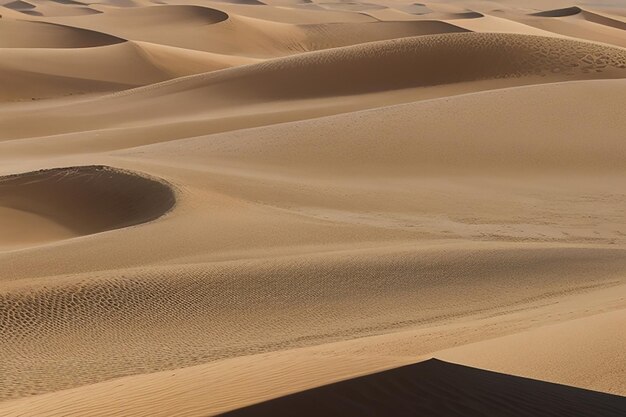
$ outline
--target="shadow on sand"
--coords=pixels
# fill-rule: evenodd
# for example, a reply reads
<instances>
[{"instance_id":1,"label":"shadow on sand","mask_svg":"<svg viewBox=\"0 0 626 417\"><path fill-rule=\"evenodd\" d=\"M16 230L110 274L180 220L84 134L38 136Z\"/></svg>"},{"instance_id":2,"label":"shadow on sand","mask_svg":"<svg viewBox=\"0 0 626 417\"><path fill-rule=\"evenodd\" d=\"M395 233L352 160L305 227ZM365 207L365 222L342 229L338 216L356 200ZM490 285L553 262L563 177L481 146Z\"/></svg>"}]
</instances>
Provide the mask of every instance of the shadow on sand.
<instances>
[{"instance_id":1,"label":"shadow on sand","mask_svg":"<svg viewBox=\"0 0 626 417\"><path fill-rule=\"evenodd\" d=\"M583 417L626 417L626 397L618 396L493 372L431 359L423 362L324 386L285 396L223 414L230 417L241 416L360 416L490 417L539 417L544 416Z\"/></svg>"}]
</instances>

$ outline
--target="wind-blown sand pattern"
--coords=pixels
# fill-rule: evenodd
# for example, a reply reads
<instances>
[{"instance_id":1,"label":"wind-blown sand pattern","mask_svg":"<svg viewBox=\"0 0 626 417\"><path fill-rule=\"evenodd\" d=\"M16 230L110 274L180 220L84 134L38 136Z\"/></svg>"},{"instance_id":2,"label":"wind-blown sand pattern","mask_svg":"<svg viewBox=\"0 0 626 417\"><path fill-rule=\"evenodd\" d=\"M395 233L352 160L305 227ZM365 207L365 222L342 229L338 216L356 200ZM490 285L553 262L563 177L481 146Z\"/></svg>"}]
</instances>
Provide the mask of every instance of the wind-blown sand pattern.
<instances>
[{"instance_id":1,"label":"wind-blown sand pattern","mask_svg":"<svg viewBox=\"0 0 626 417\"><path fill-rule=\"evenodd\" d=\"M626 10L620 2L506 1L453 2L252 0L118 0L94 1L0 0L0 401L0 416L131 415L155 416L258 415L491 415L626 416L626 46Z\"/></svg>"}]
</instances>

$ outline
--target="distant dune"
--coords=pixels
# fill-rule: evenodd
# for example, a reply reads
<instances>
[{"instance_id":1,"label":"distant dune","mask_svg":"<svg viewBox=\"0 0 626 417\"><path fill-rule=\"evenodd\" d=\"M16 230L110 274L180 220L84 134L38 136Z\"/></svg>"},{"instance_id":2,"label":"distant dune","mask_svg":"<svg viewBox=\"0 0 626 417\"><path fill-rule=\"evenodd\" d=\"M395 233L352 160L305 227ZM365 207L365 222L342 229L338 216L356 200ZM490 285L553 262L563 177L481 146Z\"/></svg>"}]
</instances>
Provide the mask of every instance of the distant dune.
<instances>
[{"instance_id":1,"label":"distant dune","mask_svg":"<svg viewBox=\"0 0 626 417\"><path fill-rule=\"evenodd\" d=\"M32 22L20 20L8 20L4 19L0 21L0 48L80 48L101 46L124 42L124 39L102 33L61 25L43 22Z\"/></svg>"}]
</instances>

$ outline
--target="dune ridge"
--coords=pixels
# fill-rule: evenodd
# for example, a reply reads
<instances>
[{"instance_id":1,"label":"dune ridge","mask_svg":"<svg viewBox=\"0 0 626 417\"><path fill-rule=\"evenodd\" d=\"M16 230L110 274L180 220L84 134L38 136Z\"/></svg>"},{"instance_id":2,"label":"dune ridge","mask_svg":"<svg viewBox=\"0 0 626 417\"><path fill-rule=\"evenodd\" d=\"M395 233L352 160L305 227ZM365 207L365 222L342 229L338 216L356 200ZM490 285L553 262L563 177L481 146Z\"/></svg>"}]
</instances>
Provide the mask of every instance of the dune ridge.
<instances>
[{"instance_id":1,"label":"dune ridge","mask_svg":"<svg viewBox=\"0 0 626 417\"><path fill-rule=\"evenodd\" d=\"M579 7L574 6L572 7L557 9L550 10L539 12L533 13L531 14L535 16L548 17L562 17L575 15L581 13L582 9Z\"/></svg>"},{"instance_id":2,"label":"dune ridge","mask_svg":"<svg viewBox=\"0 0 626 417\"><path fill-rule=\"evenodd\" d=\"M0 177L0 207L7 208L34 214L52 221L73 232L75 236L90 234L135 225L153 220L161 216L173 207L175 200L173 191L164 183L134 174L101 166L60 168ZM4 233L0 239L0 243L5 244L21 237Z\"/></svg>"},{"instance_id":3,"label":"dune ridge","mask_svg":"<svg viewBox=\"0 0 626 417\"><path fill-rule=\"evenodd\" d=\"M567 8L550 10L542 12L533 13L532 16L549 17L564 17L580 15L588 21L622 30L626 30L626 22L606 16L588 9L574 6Z\"/></svg>"},{"instance_id":4,"label":"dune ridge","mask_svg":"<svg viewBox=\"0 0 626 417\"><path fill-rule=\"evenodd\" d=\"M165 89L181 88L186 89L197 87L200 82L225 83L240 79L238 95L260 95L267 100L280 93L280 98L290 98L363 93L421 86L427 86L497 78L511 78L527 76L549 77L562 72L575 78L594 78L594 73L598 73L597 78L623 78L626 67L626 54L620 49L574 41L525 35L464 33L426 36L358 45L330 51L314 52L296 57L288 57L259 64L255 67L236 68L231 71L197 76L149 87L145 91L155 92L156 88ZM315 70L315 81L322 81L313 89L299 82L305 76L312 77L310 67L313 63ZM389 66L389 73L383 78L378 77L376 68L383 63ZM248 73L253 73L255 84L244 81ZM273 87L280 77L281 88L277 91ZM372 69L358 73L355 69L364 67ZM452 71L459 66L466 68L463 72ZM484 59L492 64L488 67L482 65ZM347 83L344 77L349 75L351 82ZM423 62L436 63L429 65L419 65ZM136 90L127 94L135 94L142 90Z\"/></svg>"},{"instance_id":5,"label":"dune ridge","mask_svg":"<svg viewBox=\"0 0 626 417\"><path fill-rule=\"evenodd\" d=\"M586 79L624 78L626 55L622 49L567 40L523 35L463 33L415 37L392 41L386 41L309 53L300 56L280 58L251 65L180 78L118 93L89 102L52 108L37 113L38 120L49 120L51 127L45 130L49 134L101 128L113 118L118 122L138 124L141 119L152 124L162 115L185 114L180 118L188 120L198 113L204 120L220 118L227 126L229 118L240 118L256 126L254 110L247 112L245 108L259 103L330 98L344 95L340 110L325 110L318 103L312 102L305 116L295 116L300 119L341 112L341 107L352 110L483 90L487 81L492 88ZM26 122L33 114L8 113L3 120L5 137L39 136L38 126ZM272 111L278 120L263 114L274 123L291 120L294 116L279 116L278 113L293 113L298 108L291 104ZM74 114L74 124L56 123L67 111ZM185 97L173 113L168 103L173 97ZM379 69L393 63L387 77L378 77ZM387 92L387 97L375 96L365 101L363 95ZM136 102L141 102L142 111L133 111ZM482 66L483 60L494 61L491 67ZM468 70L461 73L454 70L460 65ZM353 103L345 103L346 96L354 96ZM391 92L407 92L397 96ZM103 116L94 119L94 113ZM427 57L429 64L422 64ZM227 94L228 100L220 99ZM81 115L88 110L88 116Z\"/></svg>"},{"instance_id":6,"label":"dune ridge","mask_svg":"<svg viewBox=\"0 0 626 417\"><path fill-rule=\"evenodd\" d=\"M5 87L0 94L0 101L13 101L36 100L58 97L119 91L188 75L230 67L239 61L202 52L182 50L178 48L123 41L106 46L83 48L62 48L40 49L35 53L29 48L12 48L0 49L0 55L3 59L0 70L4 77ZM123 69L110 60L112 55L126 64ZM28 71L33 67L42 69L39 71Z\"/></svg>"},{"instance_id":7,"label":"dune ridge","mask_svg":"<svg viewBox=\"0 0 626 417\"><path fill-rule=\"evenodd\" d=\"M288 416L293 409L301 410L303 416L316 416L321 413L330 416L375 416L380 415L413 416L417 413L435 416L482 416L487 415L510 416L537 416L538 409L555 416L619 416L626 411L626 398L620 397L486 371L432 359L423 362L306 391L226 413L220 416Z\"/></svg>"},{"instance_id":8,"label":"dune ridge","mask_svg":"<svg viewBox=\"0 0 626 417\"><path fill-rule=\"evenodd\" d=\"M0 22L0 48L79 48L94 47L114 44L124 42L125 40L111 35L64 25L46 22L26 21L2 19Z\"/></svg>"}]
</instances>

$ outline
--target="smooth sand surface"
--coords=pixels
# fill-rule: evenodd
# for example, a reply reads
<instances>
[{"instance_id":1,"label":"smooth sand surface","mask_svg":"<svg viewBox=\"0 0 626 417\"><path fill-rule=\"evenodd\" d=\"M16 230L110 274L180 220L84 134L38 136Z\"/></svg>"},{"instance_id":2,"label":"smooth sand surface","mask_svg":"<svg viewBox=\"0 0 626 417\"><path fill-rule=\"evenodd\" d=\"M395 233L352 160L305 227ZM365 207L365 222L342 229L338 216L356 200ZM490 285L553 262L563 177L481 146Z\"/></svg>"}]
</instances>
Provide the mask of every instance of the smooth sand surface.
<instances>
[{"instance_id":1,"label":"smooth sand surface","mask_svg":"<svg viewBox=\"0 0 626 417\"><path fill-rule=\"evenodd\" d=\"M82 1L0 0L0 385L0 416L130 415L155 416L256 415L402 415L420 410L429 415L623 415L626 411L626 359L624 355L626 298L626 10L619 2L474 1L413 3L396 0L353 2L282 0L253 1L133 0Z\"/></svg>"}]
</instances>

